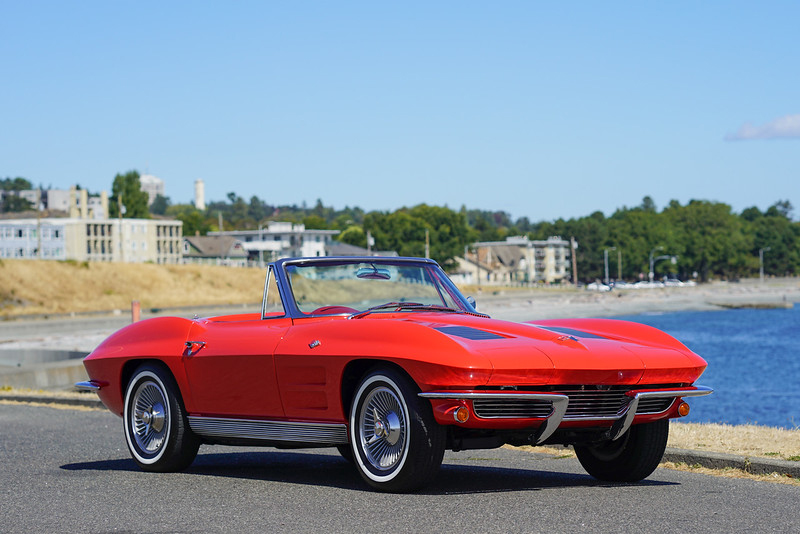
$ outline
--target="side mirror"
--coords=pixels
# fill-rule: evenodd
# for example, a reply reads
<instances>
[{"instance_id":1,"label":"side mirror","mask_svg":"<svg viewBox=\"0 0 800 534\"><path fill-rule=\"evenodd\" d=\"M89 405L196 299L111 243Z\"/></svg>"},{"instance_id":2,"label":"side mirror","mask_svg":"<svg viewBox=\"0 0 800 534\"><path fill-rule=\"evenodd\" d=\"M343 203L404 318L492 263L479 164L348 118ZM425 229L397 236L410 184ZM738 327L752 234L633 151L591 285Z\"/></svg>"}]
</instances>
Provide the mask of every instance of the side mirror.
<instances>
[{"instance_id":1,"label":"side mirror","mask_svg":"<svg viewBox=\"0 0 800 534\"><path fill-rule=\"evenodd\" d=\"M477 310L476 302L475 298L471 296L467 296L466 299L469 304L473 307L473 309Z\"/></svg>"}]
</instances>

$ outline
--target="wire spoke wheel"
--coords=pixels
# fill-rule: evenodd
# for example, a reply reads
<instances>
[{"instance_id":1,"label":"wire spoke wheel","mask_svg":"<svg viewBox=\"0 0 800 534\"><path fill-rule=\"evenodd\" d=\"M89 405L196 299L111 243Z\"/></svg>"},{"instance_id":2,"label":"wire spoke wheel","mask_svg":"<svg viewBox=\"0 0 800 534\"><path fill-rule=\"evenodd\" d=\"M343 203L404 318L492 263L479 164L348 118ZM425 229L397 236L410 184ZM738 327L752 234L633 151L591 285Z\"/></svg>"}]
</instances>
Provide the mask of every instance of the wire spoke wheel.
<instances>
[{"instance_id":1,"label":"wire spoke wheel","mask_svg":"<svg viewBox=\"0 0 800 534\"><path fill-rule=\"evenodd\" d=\"M133 394L133 403L134 409L131 420L133 427L133 435L139 447L148 453L156 453L164 445L169 429L169 421L168 404L163 392L155 382L147 381L142 383Z\"/></svg>"},{"instance_id":2,"label":"wire spoke wheel","mask_svg":"<svg viewBox=\"0 0 800 534\"><path fill-rule=\"evenodd\" d=\"M407 440L408 416L399 398L393 391L386 387L379 387L371 391L366 398L360 413L359 422L359 438L366 454L367 461L377 470L384 471L392 469L400 461L407 446Z\"/></svg>"},{"instance_id":3,"label":"wire spoke wheel","mask_svg":"<svg viewBox=\"0 0 800 534\"><path fill-rule=\"evenodd\" d=\"M179 388L171 374L167 369L159 365L144 364L136 369L126 388L123 421L127 445L135 462L144 470L161 472L182 470L190 465L196 456L200 442L199 438L193 434L188 424Z\"/></svg>"},{"instance_id":4,"label":"wire spoke wheel","mask_svg":"<svg viewBox=\"0 0 800 534\"><path fill-rule=\"evenodd\" d=\"M420 488L432 480L441 464L445 446L446 432L435 420L429 403L417 396L419 390L414 382L401 372L387 368L378 368L362 379L354 394L350 412L350 439L353 461L362 477L370 486L381 491L406 492Z\"/></svg>"}]
</instances>

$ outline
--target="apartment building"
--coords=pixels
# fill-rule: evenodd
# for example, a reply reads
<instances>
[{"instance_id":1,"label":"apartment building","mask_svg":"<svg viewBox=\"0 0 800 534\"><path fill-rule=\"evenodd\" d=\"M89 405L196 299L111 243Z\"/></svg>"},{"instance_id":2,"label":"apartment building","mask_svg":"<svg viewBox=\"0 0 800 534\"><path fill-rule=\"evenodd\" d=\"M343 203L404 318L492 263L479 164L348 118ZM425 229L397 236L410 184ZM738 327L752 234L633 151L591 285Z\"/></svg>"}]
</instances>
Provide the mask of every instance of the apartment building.
<instances>
[{"instance_id":1,"label":"apartment building","mask_svg":"<svg viewBox=\"0 0 800 534\"><path fill-rule=\"evenodd\" d=\"M230 236L240 241L252 260L271 261L286 257L314 257L327 256L327 249L332 243L334 236L339 234L340 230L305 229L305 225L288 222L282 222L270 221L266 227L258 230L242 230L218 232L209 232L208 236Z\"/></svg>"},{"instance_id":2,"label":"apartment building","mask_svg":"<svg viewBox=\"0 0 800 534\"><path fill-rule=\"evenodd\" d=\"M182 263L182 221L141 219L30 218L0 220L0 258L91 261L115 261L133 263Z\"/></svg>"},{"instance_id":3,"label":"apartment building","mask_svg":"<svg viewBox=\"0 0 800 534\"><path fill-rule=\"evenodd\" d=\"M478 242L473 244L470 251L465 256L464 261L459 262L459 278L462 282L471 283L506 284L558 283L569 281L570 271L570 242L557 236L550 237L546 240L531 240L526 236L515 236L499 242Z\"/></svg>"}]
</instances>

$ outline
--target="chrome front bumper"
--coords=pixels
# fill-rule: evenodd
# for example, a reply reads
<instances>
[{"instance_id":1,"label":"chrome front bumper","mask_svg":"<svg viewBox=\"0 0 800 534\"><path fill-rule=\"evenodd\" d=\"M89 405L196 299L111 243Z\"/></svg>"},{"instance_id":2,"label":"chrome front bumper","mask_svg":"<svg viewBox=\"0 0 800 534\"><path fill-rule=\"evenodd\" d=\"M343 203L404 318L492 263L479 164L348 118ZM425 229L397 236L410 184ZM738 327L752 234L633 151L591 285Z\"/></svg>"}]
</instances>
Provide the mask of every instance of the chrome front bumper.
<instances>
[{"instance_id":1,"label":"chrome front bumper","mask_svg":"<svg viewBox=\"0 0 800 534\"><path fill-rule=\"evenodd\" d=\"M76 383L74 386L78 391L96 392L100 390L102 386L99 382L91 381L84 381Z\"/></svg>"},{"instance_id":2,"label":"chrome front bumper","mask_svg":"<svg viewBox=\"0 0 800 534\"><path fill-rule=\"evenodd\" d=\"M498 393L468 392L464 393L454 392L426 392L418 394L420 397L432 400L480 400L484 399L499 400L520 400L549 402L552 406L552 411L544 420L533 440L535 444L541 444L551 436L565 418L569 402L569 397L563 394L553 393ZM676 398L702 396L712 393L713 389L702 386L694 386L687 388L680 388L665 390L632 390L624 394L632 398L621 411L613 418L614 422L609 432L609 437L613 440L619 439L629 429L632 424L641 400L657 398ZM592 420L592 417L584 418L570 418L567 420ZM597 420L609 420L604 417Z\"/></svg>"}]
</instances>

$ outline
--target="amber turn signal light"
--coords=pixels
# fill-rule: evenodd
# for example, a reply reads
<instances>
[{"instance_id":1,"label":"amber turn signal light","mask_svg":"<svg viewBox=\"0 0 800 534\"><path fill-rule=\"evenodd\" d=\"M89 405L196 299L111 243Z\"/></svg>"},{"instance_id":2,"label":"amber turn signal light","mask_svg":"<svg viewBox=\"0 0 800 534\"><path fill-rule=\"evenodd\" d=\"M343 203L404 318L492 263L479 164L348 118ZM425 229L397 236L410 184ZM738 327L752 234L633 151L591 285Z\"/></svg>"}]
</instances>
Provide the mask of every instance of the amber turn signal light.
<instances>
[{"instance_id":1,"label":"amber turn signal light","mask_svg":"<svg viewBox=\"0 0 800 534\"><path fill-rule=\"evenodd\" d=\"M690 407L688 403L682 401L678 408L678 412L681 417L684 417L688 415L690 411Z\"/></svg>"},{"instance_id":2,"label":"amber turn signal light","mask_svg":"<svg viewBox=\"0 0 800 534\"><path fill-rule=\"evenodd\" d=\"M465 423L469 418L469 409L465 406L460 406L452 413L456 422L461 423Z\"/></svg>"}]
</instances>

